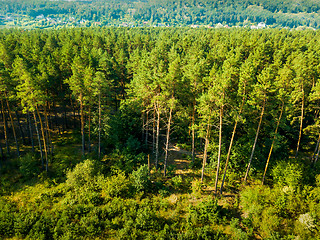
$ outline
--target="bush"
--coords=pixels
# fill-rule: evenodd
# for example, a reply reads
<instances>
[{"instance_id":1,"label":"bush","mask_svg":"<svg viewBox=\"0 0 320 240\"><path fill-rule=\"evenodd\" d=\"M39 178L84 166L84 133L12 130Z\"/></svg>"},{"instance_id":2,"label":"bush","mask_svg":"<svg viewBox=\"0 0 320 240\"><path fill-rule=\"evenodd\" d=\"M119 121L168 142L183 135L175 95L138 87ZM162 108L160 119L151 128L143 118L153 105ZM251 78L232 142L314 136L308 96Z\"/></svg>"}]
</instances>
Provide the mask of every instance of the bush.
<instances>
[{"instance_id":1,"label":"bush","mask_svg":"<svg viewBox=\"0 0 320 240\"><path fill-rule=\"evenodd\" d=\"M129 186L130 183L124 172L120 171L116 171L115 175L105 178L101 176L98 179L98 183L99 187L102 189L102 196L111 198L114 197L126 197L128 196Z\"/></svg>"},{"instance_id":2,"label":"bush","mask_svg":"<svg viewBox=\"0 0 320 240\"><path fill-rule=\"evenodd\" d=\"M19 170L22 176L27 179L30 178L37 176L40 172L40 163L39 159L36 158L34 154L29 153L25 155L21 157L20 156L19 165Z\"/></svg>"},{"instance_id":3,"label":"bush","mask_svg":"<svg viewBox=\"0 0 320 240\"><path fill-rule=\"evenodd\" d=\"M67 176L67 180L66 182L68 186L74 189L77 189L82 188L85 186L90 187L94 187L96 177L98 174L98 172L94 162L91 160L85 160L84 162L77 164L73 170L72 171L68 171Z\"/></svg>"},{"instance_id":4,"label":"bush","mask_svg":"<svg viewBox=\"0 0 320 240\"><path fill-rule=\"evenodd\" d=\"M177 175L179 176L176 176L172 178L171 177L170 184L175 190L180 189L183 183L183 179L182 179L181 175Z\"/></svg>"},{"instance_id":5,"label":"bush","mask_svg":"<svg viewBox=\"0 0 320 240\"><path fill-rule=\"evenodd\" d=\"M210 224L217 223L219 220L220 212L221 208L218 205L216 200L210 199L211 200L201 202L198 206L191 206L189 207L189 211L187 217L187 223L191 224L193 226L205 225Z\"/></svg>"},{"instance_id":6,"label":"bush","mask_svg":"<svg viewBox=\"0 0 320 240\"><path fill-rule=\"evenodd\" d=\"M135 171L132 172L132 177L133 185L137 191L147 190L150 184L148 169L148 167L147 165L143 165Z\"/></svg>"},{"instance_id":7,"label":"bush","mask_svg":"<svg viewBox=\"0 0 320 240\"><path fill-rule=\"evenodd\" d=\"M290 189L295 190L300 184L303 176L303 172L301 168L298 164L294 163L290 163L282 161L275 166L272 171L272 174L276 183L281 187L288 186Z\"/></svg>"},{"instance_id":8,"label":"bush","mask_svg":"<svg viewBox=\"0 0 320 240\"><path fill-rule=\"evenodd\" d=\"M9 203L5 201L1 200L0 201L0 207L1 205L0 214L0 236L10 236L13 234L14 226L14 221L13 206Z\"/></svg>"}]
</instances>

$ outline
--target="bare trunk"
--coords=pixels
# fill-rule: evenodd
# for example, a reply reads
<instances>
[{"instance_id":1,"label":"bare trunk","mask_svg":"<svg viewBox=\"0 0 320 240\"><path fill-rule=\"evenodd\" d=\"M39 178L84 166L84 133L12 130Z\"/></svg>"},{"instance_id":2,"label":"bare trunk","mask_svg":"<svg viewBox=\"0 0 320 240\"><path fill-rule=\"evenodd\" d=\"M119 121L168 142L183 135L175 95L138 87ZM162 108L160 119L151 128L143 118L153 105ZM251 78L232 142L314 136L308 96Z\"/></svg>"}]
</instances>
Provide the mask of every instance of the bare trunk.
<instances>
[{"instance_id":1,"label":"bare trunk","mask_svg":"<svg viewBox=\"0 0 320 240\"><path fill-rule=\"evenodd\" d=\"M35 127L36 131L39 145L39 148L41 159L42 168L44 169L44 163L43 154L41 140L39 132L37 120L36 115L34 110L33 112Z\"/></svg>"},{"instance_id":2,"label":"bare trunk","mask_svg":"<svg viewBox=\"0 0 320 240\"><path fill-rule=\"evenodd\" d=\"M98 158L100 161L101 155L101 95L99 92L99 128L98 143Z\"/></svg>"},{"instance_id":3,"label":"bare trunk","mask_svg":"<svg viewBox=\"0 0 320 240\"><path fill-rule=\"evenodd\" d=\"M148 175L150 175L151 167L150 160L150 156L148 153Z\"/></svg>"},{"instance_id":4,"label":"bare trunk","mask_svg":"<svg viewBox=\"0 0 320 240\"><path fill-rule=\"evenodd\" d=\"M262 186L264 183L266 174L270 159L274 145L276 138L276 137L278 130L279 125L282 117L284 105L284 102L282 102L282 104L279 118L277 124L274 137L273 139L269 153L266 164L263 177L262 182Z\"/></svg>"},{"instance_id":5,"label":"bare trunk","mask_svg":"<svg viewBox=\"0 0 320 240\"><path fill-rule=\"evenodd\" d=\"M142 122L141 137L141 141L143 141L145 137L144 138L145 130L145 117L144 116L145 114L143 110L141 116Z\"/></svg>"},{"instance_id":6,"label":"bare trunk","mask_svg":"<svg viewBox=\"0 0 320 240\"><path fill-rule=\"evenodd\" d=\"M48 151L51 153L52 156L54 151L53 143L52 143L50 131L51 131L48 119L48 114L46 110L46 107L45 109L45 117L46 125L47 141L49 146L48 147L50 146L51 150L52 151Z\"/></svg>"},{"instance_id":7,"label":"bare trunk","mask_svg":"<svg viewBox=\"0 0 320 240\"><path fill-rule=\"evenodd\" d=\"M146 117L146 121L145 125L146 125L145 131L146 129L145 138L145 145L147 149L148 145L148 141L149 127L149 113L147 110Z\"/></svg>"},{"instance_id":8,"label":"bare trunk","mask_svg":"<svg viewBox=\"0 0 320 240\"><path fill-rule=\"evenodd\" d=\"M169 117L167 129L166 142L165 151L164 168L164 176L166 176L166 169L167 165L168 153L169 146L170 130L171 125L172 113L172 107L170 107L169 113Z\"/></svg>"},{"instance_id":9,"label":"bare trunk","mask_svg":"<svg viewBox=\"0 0 320 240\"><path fill-rule=\"evenodd\" d=\"M266 101L265 99L263 105L262 110L260 116L260 118L258 126L256 133L255 139L252 150L249 162L247 168L246 174L245 175L244 182L248 181L247 180L248 175L252 161L256 145L258 138L261 125L264 113L265 107L265 101Z\"/></svg>"},{"instance_id":10,"label":"bare trunk","mask_svg":"<svg viewBox=\"0 0 320 240\"><path fill-rule=\"evenodd\" d=\"M3 101L1 98L1 103L2 111L4 126L4 132L6 147L7 151L7 155L10 155L10 147L8 141L7 125L5 112L4 110Z\"/></svg>"},{"instance_id":11,"label":"bare trunk","mask_svg":"<svg viewBox=\"0 0 320 240\"><path fill-rule=\"evenodd\" d=\"M314 152L313 156L312 157L311 162L314 162L315 160L316 155L318 151L320 140L320 133L319 135L316 146Z\"/></svg>"},{"instance_id":12,"label":"bare trunk","mask_svg":"<svg viewBox=\"0 0 320 240\"><path fill-rule=\"evenodd\" d=\"M89 114L88 118L89 116L88 129L89 133L88 134L88 152L91 152L91 106L89 106Z\"/></svg>"},{"instance_id":13,"label":"bare trunk","mask_svg":"<svg viewBox=\"0 0 320 240\"><path fill-rule=\"evenodd\" d=\"M17 155L20 156L19 146L16 133L14 124L12 116L10 107L7 96L6 91L5 93L5 97L8 110L8 112L12 128L13 132L13 134L16 146L17 151Z\"/></svg>"},{"instance_id":14,"label":"bare trunk","mask_svg":"<svg viewBox=\"0 0 320 240\"><path fill-rule=\"evenodd\" d=\"M209 115L208 124L207 122L207 127L205 139L205 144L204 149L203 160L201 176L201 182L203 182L204 176L204 172L207 159L207 152L209 143L209 139L210 125L210 120L211 116L210 117ZM210 110L210 115L211 115L211 111Z\"/></svg>"},{"instance_id":15,"label":"bare trunk","mask_svg":"<svg viewBox=\"0 0 320 240\"><path fill-rule=\"evenodd\" d=\"M32 148L32 152L35 152L34 145L33 135L33 131L32 129L30 115L29 111L27 111L27 118L29 131L29 135Z\"/></svg>"},{"instance_id":16,"label":"bare trunk","mask_svg":"<svg viewBox=\"0 0 320 240\"><path fill-rule=\"evenodd\" d=\"M194 162L195 158L195 128L194 130L195 122L195 100L193 104L192 120L192 130L191 128L192 132L192 162Z\"/></svg>"},{"instance_id":17,"label":"bare trunk","mask_svg":"<svg viewBox=\"0 0 320 240\"><path fill-rule=\"evenodd\" d=\"M36 104L36 109L38 116L40 124L41 132L43 141L43 145L45 154L46 164L46 171L48 171L48 159L47 146L45 136L44 128L40 113L38 109L38 107Z\"/></svg>"},{"instance_id":18,"label":"bare trunk","mask_svg":"<svg viewBox=\"0 0 320 240\"><path fill-rule=\"evenodd\" d=\"M156 147L156 151L155 153L156 157L155 161L156 169L158 168L159 152L159 142L160 126L160 111L161 110L157 109L157 119L156 126L157 124L156 129L156 144L155 149Z\"/></svg>"},{"instance_id":19,"label":"bare trunk","mask_svg":"<svg viewBox=\"0 0 320 240\"><path fill-rule=\"evenodd\" d=\"M301 112L300 121L300 125L299 136L297 146L295 157L296 158L298 154L300 146L301 139L302 135L303 122L304 112L304 92L303 94L302 101Z\"/></svg>"},{"instance_id":20,"label":"bare trunk","mask_svg":"<svg viewBox=\"0 0 320 240\"><path fill-rule=\"evenodd\" d=\"M231 153L232 145L233 145L234 137L236 132L237 126L239 119L237 118L241 115L243 108L245 100L245 94L242 99L242 101L238 116L236 119L230 142L229 148L228 150L226 162L224 170L224 174L220 190L220 194L222 194L223 187L226 176L227 168Z\"/></svg>"},{"instance_id":21,"label":"bare trunk","mask_svg":"<svg viewBox=\"0 0 320 240\"><path fill-rule=\"evenodd\" d=\"M319 147L314 161L314 165L317 163L319 155L320 149Z\"/></svg>"},{"instance_id":22,"label":"bare trunk","mask_svg":"<svg viewBox=\"0 0 320 240\"><path fill-rule=\"evenodd\" d=\"M155 112L156 112L154 107L153 117L153 121L152 136L152 151L154 155L155 153Z\"/></svg>"},{"instance_id":23,"label":"bare trunk","mask_svg":"<svg viewBox=\"0 0 320 240\"><path fill-rule=\"evenodd\" d=\"M15 113L17 120L20 133L22 140L24 145L26 145L25 135L23 131L23 129L20 122L20 118L18 112L19 111L15 111Z\"/></svg>"},{"instance_id":24,"label":"bare trunk","mask_svg":"<svg viewBox=\"0 0 320 240\"><path fill-rule=\"evenodd\" d=\"M219 115L219 146L218 153L217 168L216 172L215 187L215 194L217 194L217 188L219 175L220 165L221 154L222 140L222 126L223 110L223 106L221 106Z\"/></svg>"},{"instance_id":25,"label":"bare trunk","mask_svg":"<svg viewBox=\"0 0 320 240\"><path fill-rule=\"evenodd\" d=\"M83 107L83 97L81 92L80 97L80 117L81 127L82 143L82 154L83 158L85 154L85 143L84 128L84 122Z\"/></svg>"}]
</instances>

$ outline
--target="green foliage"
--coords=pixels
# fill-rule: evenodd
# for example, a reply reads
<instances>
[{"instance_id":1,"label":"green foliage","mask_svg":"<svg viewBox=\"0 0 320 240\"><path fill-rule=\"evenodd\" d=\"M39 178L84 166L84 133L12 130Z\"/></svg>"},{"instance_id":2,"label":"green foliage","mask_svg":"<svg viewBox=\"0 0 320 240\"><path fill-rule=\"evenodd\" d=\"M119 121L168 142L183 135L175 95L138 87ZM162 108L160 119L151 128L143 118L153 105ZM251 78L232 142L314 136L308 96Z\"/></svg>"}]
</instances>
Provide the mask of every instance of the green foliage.
<instances>
[{"instance_id":1,"label":"green foliage","mask_svg":"<svg viewBox=\"0 0 320 240\"><path fill-rule=\"evenodd\" d=\"M205 200L200 203L199 205L195 206L189 206L189 208L187 218L187 223L193 226L204 226L208 224L213 224L218 222L219 220L221 208L218 205L216 200L210 199L209 200Z\"/></svg>"},{"instance_id":2,"label":"green foliage","mask_svg":"<svg viewBox=\"0 0 320 240\"><path fill-rule=\"evenodd\" d=\"M19 162L20 162L19 166L19 170L22 175L25 179L29 179L36 176L40 173L40 165L41 167L40 160L33 154L29 153L24 156L20 157Z\"/></svg>"},{"instance_id":3,"label":"green foliage","mask_svg":"<svg viewBox=\"0 0 320 240\"><path fill-rule=\"evenodd\" d=\"M105 178L101 175L98 179L98 184L101 189L102 196L111 198L116 197L128 197L129 193L130 182L124 172L118 171L119 172L115 172L112 176Z\"/></svg>"},{"instance_id":4,"label":"green foliage","mask_svg":"<svg viewBox=\"0 0 320 240\"><path fill-rule=\"evenodd\" d=\"M179 176L172 177L170 180L170 183L168 184L172 185L173 189L178 190L182 187L183 183L183 177L182 179L181 175L177 175Z\"/></svg>"},{"instance_id":5,"label":"green foliage","mask_svg":"<svg viewBox=\"0 0 320 240\"><path fill-rule=\"evenodd\" d=\"M82 188L94 188L95 186L96 177L99 171L98 170L96 165L94 161L88 159L83 162L76 165L72 171L68 171L67 176L66 184L71 188L78 190Z\"/></svg>"},{"instance_id":6,"label":"green foliage","mask_svg":"<svg viewBox=\"0 0 320 240\"><path fill-rule=\"evenodd\" d=\"M133 185L137 191L145 191L149 189L150 183L148 170L148 166L146 165L142 165L142 166L137 169L137 170L132 172L132 177Z\"/></svg>"},{"instance_id":7,"label":"green foliage","mask_svg":"<svg viewBox=\"0 0 320 240\"><path fill-rule=\"evenodd\" d=\"M302 176L303 178L303 173L301 167L301 166L296 163L290 163L282 161L281 160L273 169L272 174L276 183L281 187L285 187L286 186L289 188L288 191L291 189L291 190L295 190L301 184Z\"/></svg>"},{"instance_id":8,"label":"green foliage","mask_svg":"<svg viewBox=\"0 0 320 240\"><path fill-rule=\"evenodd\" d=\"M8 202L1 199L0 198L0 203L1 207L0 212L0 236L11 236L14 232L14 218L15 220L14 211L14 206L13 206Z\"/></svg>"}]
</instances>

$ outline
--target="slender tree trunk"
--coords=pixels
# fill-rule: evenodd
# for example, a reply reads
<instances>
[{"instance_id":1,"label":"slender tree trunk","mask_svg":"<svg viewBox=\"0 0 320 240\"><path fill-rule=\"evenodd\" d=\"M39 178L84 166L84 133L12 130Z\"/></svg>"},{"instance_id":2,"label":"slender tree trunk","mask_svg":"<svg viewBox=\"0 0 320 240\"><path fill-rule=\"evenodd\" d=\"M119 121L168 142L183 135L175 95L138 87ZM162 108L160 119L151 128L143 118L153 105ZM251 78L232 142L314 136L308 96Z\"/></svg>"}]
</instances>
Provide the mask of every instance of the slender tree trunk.
<instances>
[{"instance_id":1,"label":"slender tree trunk","mask_svg":"<svg viewBox=\"0 0 320 240\"><path fill-rule=\"evenodd\" d=\"M3 100L1 98L1 103L2 111L4 126L4 133L6 146L7 152L8 157L10 154L10 147L8 141L8 137L7 126L6 117L3 104Z\"/></svg>"},{"instance_id":2,"label":"slender tree trunk","mask_svg":"<svg viewBox=\"0 0 320 240\"><path fill-rule=\"evenodd\" d=\"M76 128L76 107L74 103L73 102L72 100L71 104L72 102L73 114L73 128Z\"/></svg>"},{"instance_id":3,"label":"slender tree trunk","mask_svg":"<svg viewBox=\"0 0 320 240\"><path fill-rule=\"evenodd\" d=\"M314 161L314 165L317 163L320 151L320 149L319 147Z\"/></svg>"},{"instance_id":4,"label":"slender tree trunk","mask_svg":"<svg viewBox=\"0 0 320 240\"><path fill-rule=\"evenodd\" d=\"M164 176L166 176L166 171L168 155L169 144L170 134L171 121L172 117L172 112L173 108L171 107L170 106L169 114L169 118L167 128L166 142L165 151L164 168Z\"/></svg>"},{"instance_id":5,"label":"slender tree trunk","mask_svg":"<svg viewBox=\"0 0 320 240\"><path fill-rule=\"evenodd\" d=\"M5 97L8 110L8 112L12 128L13 132L13 134L17 150L17 155L20 156L19 145L17 138L17 137L15 129L14 122L12 116L10 107L7 96L6 91L5 93Z\"/></svg>"},{"instance_id":6,"label":"slender tree trunk","mask_svg":"<svg viewBox=\"0 0 320 240\"><path fill-rule=\"evenodd\" d=\"M64 130L68 129L67 114L67 108L65 104L64 103L64 107L63 111L64 109L63 114L64 122L65 126L64 124L65 127ZM71 120L71 117L70 118Z\"/></svg>"},{"instance_id":7,"label":"slender tree trunk","mask_svg":"<svg viewBox=\"0 0 320 240\"><path fill-rule=\"evenodd\" d=\"M144 133L145 135L145 116L143 115L145 115L144 111L142 111L141 115L142 123L141 136L141 140L142 142L145 138Z\"/></svg>"},{"instance_id":8,"label":"slender tree trunk","mask_svg":"<svg viewBox=\"0 0 320 240\"><path fill-rule=\"evenodd\" d=\"M314 152L313 156L312 157L311 162L314 162L316 154L317 154L319 146L320 140L320 133L319 135L316 146Z\"/></svg>"},{"instance_id":9,"label":"slender tree trunk","mask_svg":"<svg viewBox=\"0 0 320 240\"><path fill-rule=\"evenodd\" d=\"M157 109L157 119L156 126L157 124L156 129L156 147L155 145L156 150L155 155L156 155L155 166L156 164L156 169L158 168L159 152L159 143L160 127L160 111L161 110ZM159 107L158 105L157 108Z\"/></svg>"},{"instance_id":10,"label":"slender tree trunk","mask_svg":"<svg viewBox=\"0 0 320 240\"><path fill-rule=\"evenodd\" d=\"M201 176L201 182L203 182L204 176L204 172L207 159L207 153L209 142L209 138L210 126L211 112L210 110L210 114L207 125L207 129L205 139L205 144L204 149L203 160Z\"/></svg>"},{"instance_id":11,"label":"slender tree trunk","mask_svg":"<svg viewBox=\"0 0 320 240\"><path fill-rule=\"evenodd\" d=\"M146 124L145 122L146 126L145 141L145 145L147 149L148 147L148 141L149 127L149 111L147 111L146 114Z\"/></svg>"},{"instance_id":12,"label":"slender tree trunk","mask_svg":"<svg viewBox=\"0 0 320 240\"><path fill-rule=\"evenodd\" d=\"M23 131L23 129L20 122L20 118L18 112L19 111L15 111L15 113L17 120L20 133L20 134L22 138L22 140L24 145L26 144L25 135Z\"/></svg>"},{"instance_id":13,"label":"slender tree trunk","mask_svg":"<svg viewBox=\"0 0 320 240\"><path fill-rule=\"evenodd\" d=\"M155 121L156 117L155 115L156 111L154 106L153 117L153 121L152 136L152 151L154 155L155 153L155 141L156 143L155 138L155 130L156 132L155 127Z\"/></svg>"},{"instance_id":14,"label":"slender tree trunk","mask_svg":"<svg viewBox=\"0 0 320 240\"><path fill-rule=\"evenodd\" d=\"M246 174L245 175L244 182L248 181L247 180L248 175L252 161L256 145L258 138L261 125L264 113L266 101L265 99L263 105L262 110L260 116L258 127L256 133L255 139L252 150L249 162L247 168Z\"/></svg>"},{"instance_id":15,"label":"slender tree trunk","mask_svg":"<svg viewBox=\"0 0 320 240\"><path fill-rule=\"evenodd\" d=\"M240 107L238 116L235 122L234 128L232 134L228 151L227 156L226 162L224 170L223 180L222 181L220 190L220 194L222 194L223 188L224 183L226 175L228 163L230 158L232 146L233 145L234 137L236 132L237 126L239 120L238 117L241 116L241 115L243 108L245 100L245 94L242 99L242 102Z\"/></svg>"},{"instance_id":16,"label":"slender tree trunk","mask_svg":"<svg viewBox=\"0 0 320 240\"><path fill-rule=\"evenodd\" d=\"M34 143L33 137L33 133L31 124L30 115L29 111L27 111L27 118L29 131L29 135L32 148L32 152L35 152Z\"/></svg>"},{"instance_id":17,"label":"slender tree trunk","mask_svg":"<svg viewBox=\"0 0 320 240\"><path fill-rule=\"evenodd\" d=\"M34 110L33 112L34 119L35 125L35 127L37 135L39 146L39 148L41 159L42 168L44 169L44 162L43 153L41 141L40 135L38 127L38 125L36 115Z\"/></svg>"},{"instance_id":18,"label":"slender tree trunk","mask_svg":"<svg viewBox=\"0 0 320 240\"><path fill-rule=\"evenodd\" d=\"M89 115L88 128L88 132L89 130L88 135L88 152L91 152L91 106L89 106Z\"/></svg>"},{"instance_id":19,"label":"slender tree trunk","mask_svg":"<svg viewBox=\"0 0 320 240\"><path fill-rule=\"evenodd\" d=\"M40 124L41 132L43 140L43 145L45 154L46 164L46 171L48 171L48 157L47 148L46 139L45 135L44 128L40 113L37 105L36 104L36 109Z\"/></svg>"},{"instance_id":20,"label":"slender tree trunk","mask_svg":"<svg viewBox=\"0 0 320 240\"><path fill-rule=\"evenodd\" d=\"M53 101L53 105L54 117L54 124L56 128L57 126L59 130L58 122L57 109L55 101Z\"/></svg>"},{"instance_id":21,"label":"slender tree trunk","mask_svg":"<svg viewBox=\"0 0 320 240\"><path fill-rule=\"evenodd\" d=\"M148 175L150 175L151 171L151 165L150 160L150 156L148 153Z\"/></svg>"},{"instance_id":22,"label":"slender tree trunk","mask_svg":"<svg viewBox=\"0 0 320 240\"><path fill-rule=\"evenodd\" d=\"M99 107L98 105L99 109L99 131L98 135L99 133L98 138L98 158L100 161L101 155L101 95L99 92Z\"/></svg>"},{"instance_id":23,"label":"slender tree trunk","mask_svg":"<svg viewBox=\"0 0 320 240\"><path fill-rule=\"evenodd\" d=\"M1 163L2 161L3 163L4 158L4 154L3 149L1 143L0 145L0 157L1 157L0 164L0 169L2 164Z\"/></svg>"},{"instance_id":24,"label":"slender tree trunk","mask_svg":"<svg viewBox=\"0 0 320 240\"><path fill-rule=\"evenodd\" d=\"M81 127L82 143L82 154L83 158L85 154L85 143L84 128L84 122L83 107L83 97L81 92L80 97L80 117Z\"/></svg>"},{"instance_id":25,"label":"slender tree trunk","mask_svg":"<svg viewBox=\"0 0 320 240\"><path fill-rule=\"evenodd\" d=\"M195 100L193 103L192 119L192 128L191 126L192 134L192 161L194 164L195 158L195 128L194 130L195 122Z\"/></svg>"},{"instance_id":26,"label":"slender tree trunk","mask_svg":"<svg viewBox=\"0 0 320 240\"><path fill-rule=\"evenodd\" d=\"M215 187L215 194L217 194L217 188L219 175L220 167L221 152L222 144L222 128L223 112L223 106L221 106L219 116L219 146L218 153L217 168L216 172Z\"/></svg>"},{"instance_id":27,"label":"slender tree trunk","mask_svg":"<svg viewBox=\"0 0 320 240\"><path fill-rule=\"evenodd\" d=\"M270 149L266 164L264 172L262 182L262 186L264 183L266 174L270 159L274 145L277 135L278 130L282 116L284 107L284 102L282 102L282 104L279 117L276 128L275 133Z\"/></svg>"},{"instance_id":28,"label":"slender tree trunk","mask_svg":"<svg viewBox=\"0 0 320 240\"><path fill-rule=\"evenodd\" d=\"M47 141L49 146L48 147L50 146L51 150L52 151L48 151L51 153L52 156L54 153L54 147L52 143L51 136L50 130L51 131L48 118L48 113L45 107L45 115L46 127L47 137Z\"/></svg>"},{"instance_id":29,"label":"slender tree trunk","mask_svg":"<svg viewBox=\"0 0 320 240\"><path fill-rule=\"evenodd\" d=\"M297 156L299 151L300 145L302 134L303 123L304 113L304 93L303 91L302 103L301 110L300 125L299 136L297 146L296 154L295 155L295 159Z\"/></svg>"}]
</instances>

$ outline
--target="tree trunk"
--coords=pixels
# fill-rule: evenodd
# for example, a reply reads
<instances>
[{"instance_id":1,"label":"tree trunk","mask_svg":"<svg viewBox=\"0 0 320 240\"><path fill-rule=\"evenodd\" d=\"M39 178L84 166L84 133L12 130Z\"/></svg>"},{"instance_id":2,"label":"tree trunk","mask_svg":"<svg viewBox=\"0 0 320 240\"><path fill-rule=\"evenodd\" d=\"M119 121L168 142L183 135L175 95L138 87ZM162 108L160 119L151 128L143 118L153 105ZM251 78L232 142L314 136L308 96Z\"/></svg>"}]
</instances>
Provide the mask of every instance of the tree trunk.
<instances>
[{"instance_id":1,"label":"tree trunk","mask_svg":"<svg viewBox=\"0 0 320 240\"><path fill-rule=\"evenodd\" d=\"M41 132L43 140L43 145L45 154L46 164L46 173L48 170L48 159L47 146L45 136L44 128L40 113L38 109L38 107L36 104L36 109L40 124Z\"/></svg>"},{"instance_id":2,"label":"tree trunk","mask_svg":"<svg viewBox=\"0 0 320 240\"><path fill-rule=\"evenodd\" d=\"M35 111L33 111L34 120L35 124L35 127L37 135L39 146L39 148L41 159L42 168L44 169L44 163L43 154L41 140L38 127L36 116Z\"/></svg>"},{"instance_id":3,"label":"tree trunk","mask_svg":"<svg viewBox=\"0 0 320 240\"><path fill-rule=\"evenodd\" d=\"M229 148L228 150L226 162L224 170L224 174L220 190L220 194L222 194L223 187L226 175L228 163L230 158L232 146L233 145L234 137L236 132L237 126L239 120L238 117L241 116L241 115L243 108L245 100L245 94L242 99L242 101L238 116L236 119L230 142Z\"/></svg>"},{"instance_id":4,"label":"tree trunk","mask_svg":"<svg viewBox=\"0 0 320 240\"><path fill-rule=\"evenodd\" d=\"M8 110L8 112L12 128L15 142L17 150L17 153L18 157L20 156L19 145L17 138L17 137L14 124L12 116L10 107L7 96L6 91L5 93L5 97Z\"/></svg>"},{"instance_id":5,"label":"tree trunk","mask_svg":"<svg viewBox=\"0 0 320 240\"><path fill-rule=\"evenodd\" d=\"M320 149L319 147L314 161L314 165L317 163L319 155Z\"/></svg>"},{"instance_id":6,"label":"tree trunk","mask_svg":"<svg viewBox=\"0 0 320 240\"><path fill-rule=\"evenodd\" d=\"M4 110L3 101L1 98L1 104L3 117L4 127L4 133L6 146L7 152L8 157L10 154L10 147L8 141L7 125L5 112Z\"/></svg>"},{"instance_id":7,"label":"tree trunk","mask_svg":"<svg viewBox=\"0 0 320 240\"><path fill-rule=\"evenodd\" d=\"M277 133L278 131L278 127L279 127L283 112L284 104L284 102L282 102L282 104L279 118L277 124L274 137L272 142L271 146L267 160L264 172L262 182L262 186L264 183L266 174L270 159L274 145L276 138Z\"/></svg>"},{"instance_id":8,"label":"tree trunk","mask_svg":"<svg viewBox=\"0 0 320 240\"><path fill-rule=\"evenodd\" d=\"M195 124L195 100L193 103L192 119L192 128L191 126L192 130L191 128L192 132L192 161L194 164L195 158L195 128L194 130Z\"/></svg>"},{"instance_id":9,"label":"tree trunk","mask_svg":"<svg viewBox=\"0 0 320 240\"><path fill-rule=\"evenodd\" d=\"M297 156L299 151L300 145L302 134L303 123L304 111L304 93L303 91L302 103L301 110L301 114L300 125L299 136L297 146L296 154L295 155L295 159Z\"/></svg>"},{"instance_id":10,"label":"tree trunk","mask_svg":"<svg viewBox=\"0 0 320 240\"><path fill-rule=\"evenodd\" d=\"M319 135L316 146L314 152L313 156L312 157L311 162L313 163L315 159L315 157L318 151L320 140L320 133Z\"/></svg>"},{"instance_id":11,"label":"tree trunk","mask_svg":"<svg viewBox=\"0 0 320 240\"><path fill-rule=\"evenodd\" d=\"M219 144L218 155L217 168L216 172L215 187L215 194L217 194L217 188L219 175L220 165L221 152L222 142L222 127L223 111L223 106L221 106L219 113Z\"/></svg>"},{"instance_id":12,"label":"tree trunk","mask_svg":"<svg viewBox=\"0 0 320 240\"><path fill-rule=\"evenodd\" d=\"M152 135L152 151L154 155L155 153L155 141L156 143L155 138L155 130L156 132L155 127L155 121L156 117L155 115L156 111L154 106L153 118L153 122Z\"/></svg>"},{"instance_id":13,"label":"tree trunk","mask_svg":"<svg viewBox=\"0 0 320 240\"><path fill-rule=\"evenodd\" d=\"M89 106L89 114L88 118L89 116L88 127L88 132L89 130L88 135L88 151L90 154L91 150L91 106Z\"/></svg>"},{"instance_id":14,"label":"tree trunk","mask_svg":"<svg viewBox=\"0 0 320 240\"><path fill-rule=\"evenodd\" d=\"M48 119L48 114L46 110L46 107L45 110L45 115L46 127L47 137L47 141L51 149L51 151L49 151L53 157L54 152L54 148L52 143L50 131L51 131Z\"/></svg>"},{"instance_id":15,"label":"tree trunk","mask_svg":"<svg viewBox=\"0 0 320 240\"><path fill-rule=\"evenodd\" d=\"M142 111L141 116L142 122L141 137L141 141L142 141L146 138L144 137L145 131L145 119L144 115L145 115L144 111Z\"/></svg>"},{"instance_id":16,"label":"tree trunk","mask_svg":"<svg viewBox=\"0 0 320 240\"><path fill-rule=\"evenodd\" d=\"M255 139L252 150L249 162L247 168L247 170L245 175L244 182L248 181L247 180L248 175L250 168L254 153L256 145L258 138L261 125L264 113L266 101L266 100L265 98L263 105L258 126L256 133Z\"/></svg>"},{"instance_id":17,"label":"tree trunk","mask_svg":"<svg viewBox=\"0 0 320 240\"><path fill-rule=\"evenodd\" d=\"M35 152L34 146L33 133L31 124L30 115L29 111L27 111L27 118L29 131L29 135L32 148L32 152Z\"/></svg>"},{"instance_id":18,"label":"tree trunk","mask_svg":"<svg viewBox=\"0 0 320 240\"><path fill-rule=\"evenodd\" d=\"M80 117L81 127L82 143L82 154L83 158L85 154L85 143L84 128L84 122L83 107L83 97L81 92L80 97Z\"/></svg>"},{"instance_id":19,"label":"tree trunk","mask_svg":"<svg viewBox=\"0 0 320 240\"><path fill-rule=\"evenodd\" d=\"M160 126L160 111L161 110L157 109L157 121L156 126L157 124L156 129L156 144L155 148L156 152L155 153L156 157L155 161L156 169L158 168L159 152L159 142Z\"/></svg>"},{"instance_id":20,"label":"tree trunk","mask_svg":"<svg viewBox=\"0 0 320 240\"><path fill-rule=\"evenodd\" d=\"M210 125L211 112L210 110L210 114L207 125L207 129L205 138L205 142L204 151L203 160L201 176L201 182L203 182L204 176L204 172L207 159L207 152L209 143L209 139Z\"/></svg>"},{"instance_id":21,"label":"tree trunk","mask_svg":"<svg viewBox=\"0 0 320 240\"><path fill-rule=\"evenodd\" d=\"M18 112L19 111L15 111L15 113L17 120L20 133L20 134L22 138L23 144L26 145L25 135L23 131L23 129L20 122L20 118Z\"/></svg>"},{"instance_id":22,"label":"tree trunk","mask_svg":"<svg viewBox=\"0 0 320 240\"><path fill-rule=\"evenodd\" d=\"M98 158L100 161L101 155L101 94L99 94L99 107L98 105L99 109L99 128L98 143Z\"/></svg>"},{"instance_id":23,"label":"tree trunk","mask_svg":"<svg viewBox=\"0 0 320 240\"><path fill-rule=\"evenodd\" d=\"M146 125L145 131L146 129L145 138L145 145L147 149L148 147L148 141L149 127L149 111L147 111L146 114L146 121L145 125Z\"/></svg>"},{"instance_id":24,"label":"tree trunk","mask_svg":"<svg viewBox=\"0 0 320 240\"><path fill-rule=\"evenodd\" d=\"M170 107L169 113L169 117L167 129L166 142L165 151L164 168L164 176L166 176L166 169L167 165L168 153L169 146L170 130L171 125L172 113L172 109L174 108Z\"/></svg>"}]
</instances>

